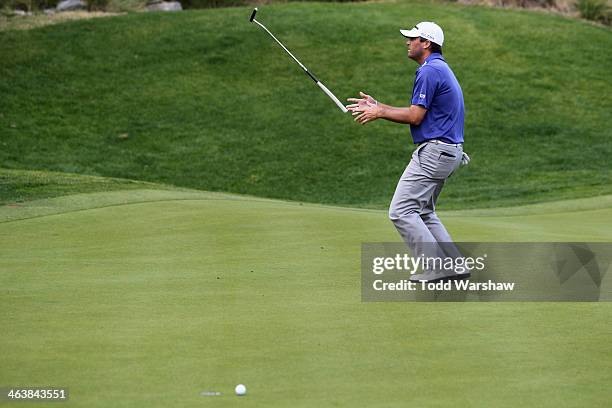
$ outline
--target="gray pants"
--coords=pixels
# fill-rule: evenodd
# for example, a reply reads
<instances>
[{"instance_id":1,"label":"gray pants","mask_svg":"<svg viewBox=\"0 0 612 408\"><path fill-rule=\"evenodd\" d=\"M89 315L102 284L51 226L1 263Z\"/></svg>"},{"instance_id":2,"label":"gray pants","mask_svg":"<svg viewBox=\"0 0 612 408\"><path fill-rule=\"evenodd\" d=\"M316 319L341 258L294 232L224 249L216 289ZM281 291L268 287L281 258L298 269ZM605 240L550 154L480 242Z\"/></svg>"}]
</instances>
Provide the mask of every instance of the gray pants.
<instances>
[{"instance_id":1,"label":"gray pants","mask_svg":"<svg viewBox=\"0 0 612 408\"><path fill-rule=\"evenodd\" d=\"M460 166L462 157L462 146L439 144L432 141L421 145L414 152L411 160L401 177L397 185L389 210L389 216L402 238L412 252L412 256L417 257L423 255L427 257L460 257L461 255L454 245L449 234L435 212L435 204L447 178Z\"/></svg>"}]
</instances>

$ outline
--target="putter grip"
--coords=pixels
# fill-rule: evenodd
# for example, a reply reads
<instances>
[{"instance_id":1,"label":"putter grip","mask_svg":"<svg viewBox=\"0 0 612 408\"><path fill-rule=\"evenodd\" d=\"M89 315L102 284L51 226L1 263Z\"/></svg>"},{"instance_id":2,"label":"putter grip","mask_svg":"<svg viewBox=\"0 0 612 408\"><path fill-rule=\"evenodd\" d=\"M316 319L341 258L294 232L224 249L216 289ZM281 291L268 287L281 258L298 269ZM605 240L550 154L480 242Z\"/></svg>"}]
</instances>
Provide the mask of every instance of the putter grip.
<instances>
[{"instance_id":1,"label":"putter grip","mask_svg":"<svg viewBox=\"0 0 612 408\"><path fill-rule=\"evenodd\" d=\"M343 105L329 89L324 85L320 82L317 82L317 84L321 89L325 93L326 93L329 98L333 100L336 104L344 113L348 112L347 108Z\"/></svg>"}]
</instances>

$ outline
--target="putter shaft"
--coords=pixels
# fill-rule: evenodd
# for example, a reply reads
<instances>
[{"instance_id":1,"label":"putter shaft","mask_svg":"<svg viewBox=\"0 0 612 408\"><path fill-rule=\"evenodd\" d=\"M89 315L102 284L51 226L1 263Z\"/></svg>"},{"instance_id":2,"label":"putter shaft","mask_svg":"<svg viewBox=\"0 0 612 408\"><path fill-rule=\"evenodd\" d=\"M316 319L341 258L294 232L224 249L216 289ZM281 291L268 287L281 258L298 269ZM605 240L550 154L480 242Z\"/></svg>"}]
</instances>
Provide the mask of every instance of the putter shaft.
<instances>
[{"instance_id":1,"label":"putter shaft","mask_svg":"<svg viewBox=\"0 0 612 408\"><path fill-rule=\"evenodd\" d=\"M255 8L252 13L250 17L249 21L255 23L265 30L277 43L290 56L319 87L328 97L334 101L334 102L342 112L347 113L348 111L347 109L329 89L321 82L317 79L315 75L310 72L286 47L268 30L265 26L255 19L255 15L257 11L257 8Z\"/></svg>"}]
</instances>

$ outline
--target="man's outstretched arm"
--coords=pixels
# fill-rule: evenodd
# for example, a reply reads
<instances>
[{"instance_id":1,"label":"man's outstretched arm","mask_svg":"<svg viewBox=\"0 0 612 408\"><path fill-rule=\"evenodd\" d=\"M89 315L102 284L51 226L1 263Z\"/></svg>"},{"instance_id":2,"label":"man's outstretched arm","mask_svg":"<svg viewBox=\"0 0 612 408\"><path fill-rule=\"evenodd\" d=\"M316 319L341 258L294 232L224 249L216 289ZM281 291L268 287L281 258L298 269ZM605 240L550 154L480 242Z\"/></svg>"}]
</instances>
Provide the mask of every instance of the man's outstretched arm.
<instances>
[{"instance_id":1,"label":"man's outstretched arm","mask_svg":"<svg viewBox=\"0 0 612 408\"><path fill-rule=\"evenodd\" d=\"M409 107L395 107L378 102L372 97L360 91L361 98L349 98L348 102L355 102L347 107L348 110L353 112L353 116L355 116L355 121L364 124L380 118L399 123L418 125L421 123L427 111L425 108L419 105L412 105Z\"/></svg>"}]
</instances>

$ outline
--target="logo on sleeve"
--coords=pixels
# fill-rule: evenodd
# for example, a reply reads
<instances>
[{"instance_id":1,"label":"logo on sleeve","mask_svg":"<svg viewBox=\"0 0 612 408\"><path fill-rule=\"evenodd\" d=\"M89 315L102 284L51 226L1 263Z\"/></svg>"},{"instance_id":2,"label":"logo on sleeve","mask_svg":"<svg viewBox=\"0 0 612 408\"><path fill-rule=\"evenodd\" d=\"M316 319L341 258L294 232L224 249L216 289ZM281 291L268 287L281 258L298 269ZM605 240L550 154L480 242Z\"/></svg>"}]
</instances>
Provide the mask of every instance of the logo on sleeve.
<instances>
[{"instance_id":1,"label":"logo on sleeve","mask_svg":"<svg viewBox=\"0 0 612 408\"><path fill-rule=\"evenodd\" d=\"M426 94L421 93L419 96L419 99L424 99L426 98Z\"/></svg>"}]
</instances>

